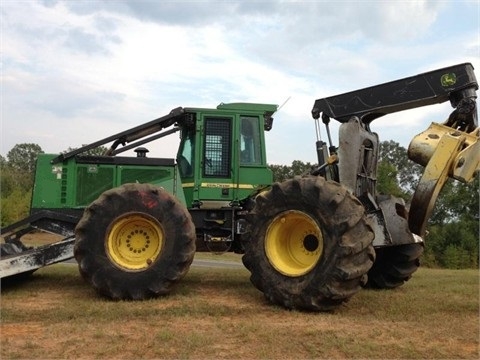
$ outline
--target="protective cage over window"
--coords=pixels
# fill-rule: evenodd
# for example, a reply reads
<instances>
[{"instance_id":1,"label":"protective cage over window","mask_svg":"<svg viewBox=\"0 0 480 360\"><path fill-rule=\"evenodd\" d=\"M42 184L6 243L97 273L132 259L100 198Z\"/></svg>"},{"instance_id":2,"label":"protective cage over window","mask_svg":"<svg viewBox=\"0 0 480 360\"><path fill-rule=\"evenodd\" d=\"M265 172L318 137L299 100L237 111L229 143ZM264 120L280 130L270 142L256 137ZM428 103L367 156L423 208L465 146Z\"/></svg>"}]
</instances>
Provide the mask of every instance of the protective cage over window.
<instances>
[{"instance_id":1,"label":"protective cage over window","mask_svg":"<svg viewBox=\"0 0 480 360\"><path fill-rule=\"evenodd\" d=\"M231 118L207 118L205 122L204 162L203 169L204 176L219 177L229 177L231 165Z\"/></svg>"}]
</instances>

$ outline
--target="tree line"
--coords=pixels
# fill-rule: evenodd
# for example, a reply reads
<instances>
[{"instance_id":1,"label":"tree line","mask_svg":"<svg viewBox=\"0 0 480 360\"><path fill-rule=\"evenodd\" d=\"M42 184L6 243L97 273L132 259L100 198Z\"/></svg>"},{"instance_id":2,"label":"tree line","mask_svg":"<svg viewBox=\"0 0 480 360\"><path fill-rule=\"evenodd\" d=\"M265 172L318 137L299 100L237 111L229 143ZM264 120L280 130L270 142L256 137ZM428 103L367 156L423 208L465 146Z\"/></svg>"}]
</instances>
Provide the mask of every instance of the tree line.
<instances>
[{"instance_id":1,"label":"tree line","mask_svg":"<svg viewBox=\"0 0 480 360\"><path fill-rule=\"evenodd\" d=\"M459 268L477 268L479 263L479 210L480 186L478 176L471 184L465 184L449 179L439 196L432 215L428 223L425 252L423 258L423 265L434 267ZM7 154L5 158L0 155L0 182L1 198L0 203L1 227L6 226L28 216L34 179L34 172L36 159L43 151L39 145L28 143L15 145ZM423 172L423 167L414 163L407 158L406 149L393 141L385 141L380 144L380 153L377 174L377 190L379 194L390 194L404 199L407 205L413 194L417 183ZM294 160L291 165L270 165L275 181L280 181L307 173L315 164ZM91 149L91 154L101 154L105 149ZM75 149L69 148L65 152Z\"/></svg>"}]
</instances>

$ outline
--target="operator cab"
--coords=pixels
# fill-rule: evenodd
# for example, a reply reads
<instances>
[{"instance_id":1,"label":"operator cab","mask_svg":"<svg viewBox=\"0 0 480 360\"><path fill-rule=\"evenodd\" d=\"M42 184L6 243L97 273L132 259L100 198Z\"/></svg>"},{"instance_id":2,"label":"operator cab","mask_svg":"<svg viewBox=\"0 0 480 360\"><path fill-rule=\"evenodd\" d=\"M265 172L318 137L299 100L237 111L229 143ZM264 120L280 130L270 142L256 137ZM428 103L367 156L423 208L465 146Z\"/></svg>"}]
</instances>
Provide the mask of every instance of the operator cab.
<instances>
[{"instance_id":1,"label":"operator cab","mask_svg":"<svg viewBox=\"0 0 480 360\"><path fill-rule=\"evenodd\" d=\"M187 126L183 126L181 132L181 141L177 157L177 162L188 207L209 207L230 206L246 198L258 189L269 185L272 181L272 173L268 167L266 159L264 130L271 130L273 120L271 116L277 109L277 105L261 104L236 103L232 104L221 104L215 109L185 109L186 112L192 114L194 121Z\"/></svg>"}]
</instances>

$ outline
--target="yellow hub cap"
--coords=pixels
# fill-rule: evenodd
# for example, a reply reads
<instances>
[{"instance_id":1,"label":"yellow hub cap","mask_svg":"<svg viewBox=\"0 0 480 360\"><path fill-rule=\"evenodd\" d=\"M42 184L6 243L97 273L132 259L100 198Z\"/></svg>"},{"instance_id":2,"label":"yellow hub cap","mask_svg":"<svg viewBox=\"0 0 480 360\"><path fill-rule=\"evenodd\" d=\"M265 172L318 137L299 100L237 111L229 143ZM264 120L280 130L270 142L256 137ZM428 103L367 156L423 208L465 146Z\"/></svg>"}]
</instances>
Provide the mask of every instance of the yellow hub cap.
<instances>
[{"instance_id":1,"label":"yellow hub cap","mask_svg":"<svg viewBox=\"0 0 480 360\"><path fill-rule=\"evenodd\" d=\"M110 226L106 235L106 245L107 255L114 264L121 268L131 271L141 271L146 269L156 260L160 253L164 242L164 232L160 223L154 218L147 214L139 213L130 213L121 216L115 219Z\"/></svg>"},{"instance_id":2,"label":"yellow hub cap","mask_svg":"<svg viewBox=\"0 0 480 360\"><path fill-rule=\"evenodd\" d=\"M271 222L267 230L265 240L265 249L267 257L271 265L278 271L284 275L292 277L304 275L315 267L323 252L323 237L320 229L316 222L308 215L299 211L292 210L281 213Z\"/></svg>"}]
</instances>

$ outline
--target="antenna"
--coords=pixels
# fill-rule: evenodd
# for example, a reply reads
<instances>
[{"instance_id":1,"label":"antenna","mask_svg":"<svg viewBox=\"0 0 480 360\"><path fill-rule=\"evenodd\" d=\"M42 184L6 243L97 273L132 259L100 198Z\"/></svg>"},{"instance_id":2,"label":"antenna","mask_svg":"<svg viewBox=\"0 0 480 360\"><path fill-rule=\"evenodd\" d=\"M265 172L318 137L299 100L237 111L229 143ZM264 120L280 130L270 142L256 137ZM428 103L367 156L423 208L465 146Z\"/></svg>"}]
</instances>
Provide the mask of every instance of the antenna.
<instances>
[{"instance_id":1,"label":"antenna","mask_svg":"<svg viewBox=\"0 0 480 360\"><path fill-rule=\"evenodd\" d=\"M291 99L291 96L289 96L284 102L284 103L277 108L277 112L279 112L282 107Z\"/></svg>"}]
</instances>

